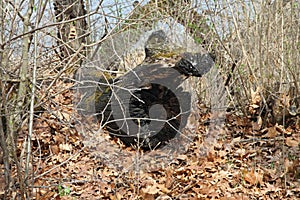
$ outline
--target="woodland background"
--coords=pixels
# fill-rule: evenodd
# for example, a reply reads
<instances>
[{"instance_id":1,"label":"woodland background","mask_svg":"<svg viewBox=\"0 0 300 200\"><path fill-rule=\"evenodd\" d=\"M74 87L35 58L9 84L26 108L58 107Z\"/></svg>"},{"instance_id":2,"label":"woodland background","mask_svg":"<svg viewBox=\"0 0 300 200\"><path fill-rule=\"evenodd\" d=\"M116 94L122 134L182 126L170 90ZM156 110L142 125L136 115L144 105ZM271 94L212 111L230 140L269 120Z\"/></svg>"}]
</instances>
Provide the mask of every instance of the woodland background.
<instances>
[{"instance_id":1,"label":"woodland background","mask_svg":"<svg viewBox=\"0 0 300 200\"><path fill-rule=\"evenodd\" d=\"M300 199L300 107L300 54L300 5L298 0L253 1L231 0L200 0L196 1L184 0L153 0L137 2L122 0L99 1L87 0L54 0L50 1L30 0L12 1L0 0L0 172L0 198L5 199L257 199ZM199 95L201 111L199 125L196 129L197 136L187 151L177 156L168 165L142 170L135 166L133 170L111 168L93 152L98 150L93 149L83 142L83 133L78 129L77 124L86 123L74 108L74 84L78 83L74 76L84 63L93 59L101 53L101 49L111 36L130 31L146 31L176 24L215 58L215 65L223 81L220 87L224 88L227 98L226 105L220 107L220 112L212 112L210 101L205 94L206 85L199 83ZM207 120L213 119L214 115L222 115L225 120L209 148L202 148L206 140ZM130 154L135 154L132 149L119 145ZM142 152L136 157L143 158ZM110 140L111 144L119 142Z\"/></svg>"}]
</instances>

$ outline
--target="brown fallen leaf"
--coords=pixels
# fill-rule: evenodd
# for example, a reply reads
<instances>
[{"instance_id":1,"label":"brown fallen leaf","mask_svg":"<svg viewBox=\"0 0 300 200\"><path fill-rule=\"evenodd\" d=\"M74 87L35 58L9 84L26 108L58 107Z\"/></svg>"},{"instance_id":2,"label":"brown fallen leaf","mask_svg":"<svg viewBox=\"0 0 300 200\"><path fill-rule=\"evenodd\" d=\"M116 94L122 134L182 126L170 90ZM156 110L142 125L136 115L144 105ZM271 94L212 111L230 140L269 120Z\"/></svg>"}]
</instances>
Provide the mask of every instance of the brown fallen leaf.
<instances>
[{"instance_id":1,"label":"brown fallen leaf","mask_svg":"<svg viewBox=\"0 0 300 200\"><path fill-rule=\"evenodd\" d=\"M207 158L208 162L214 162L215 157L214 153L210 151L210 152L207 153Z\"/></svg>"},{"instance_id":2,"label":"brown fallen leaf","mask_svg":"<svg viewBox=\"0 0 300 200\"><path fill-rule=\"evenodd\" d=\"M268 133L267 131L266 137L271 138L273 138L277 136L278 132L276 129L276 126L274 126L269 128L268 129Z\"/></svg>"},{"instance_id":3,"label":"brown fallen leaf","mask_svg":"<svg viewBox=\"0 0 300 200\"><path fill-rule=\"evenodd\" d=\"M60 150L58 145L51 145L50 147L53 154L58 155L58 154Z\"/></svg>"},{"instance_id":4,"label":"brown fallen leaf","mask_svg":"<svg viewBox=\"0 0 300 200\"><path fill-rule=\"evenodd\" d=\"M72 151L72 149L73 149L71 144L66 143L64 144L59 144L59 149L68 151Z\"/></svg>"},{"instance_id":5,"label":"brown fallen leaf","mask_svg":"<svg viewBox=\"0 0 300 200\"><path fill-rule=\"evenodd\" d=\"M288 172L290 167L292 166L292 162L288 160L290 159L286 158L285 159L284 163L285 173L287 173Z\"/></svg>"},{"instance_id":6,"label":"brown fallen leaf","mask_svg":"<svg viewBox=\"0 0 300 200\"><path fill-rule=\"evenodd\" d=\"M262 125L263 122L261 117L259 115L256 122L252 122L253 131L254 130L256 130L257 131L261 129Z\"/></svg>"},{"instance_id":7,"label":"brown fallen leaf","mask_svg":"<svg viewBox=\"0 0 300 200\"><path fill-rule=\"evenodd\" d=\"M146 188L143 188L141 189L143 198L146 199L153 200L156 198L154 197L159 191L160 193L160 189L155 185L150 185L146 186Z\"/></svg>"},{"instance_id":8,"label":"brown fallen leaf","mask_svg":"<svg viewBox=\"0 0 300 200\"><path fill-rule=\"evenodd\" d=\"M171 188L174 181L173 178L174 180L172 173L172 171L171 170L167 170L166 173L166 180L165 184L166 188Z\"/></svg>"},{"instance_id":9,"label":"brown fallen leaf","mask_svg":"<svg viewBox=\"0 0 300 200\"><path fill-rule=\"evenodd\" d=\"M182 155L178 155L177 158L179 160L186 161L188 159L187 155L181 154Z\"/></svg>"},{"instance_id":10,"label":"brown fallen leaf","mask_svg":"<svg viewBox=\"0 0 300 200\"><path fill-rule=\"evenodd\" d=\"M244 180L250 184L253 185L259 184L262 185L263 176L264 175L257 172L256 173L252 167L251 171L247 172L249 171L245 171L244 174Z\"/></svg>"},{"instance_id":11,"label":"brown fallen leaf","mask_svg":"<svg viewBox=\"0 0 300 200\"><path fill-rule=\"evenodd\" d=\"M290 147L295 147L299 145L300 143L300 141L294 139L290 137L287 137L285 141L286 145Z\"/></svg>"}]
</instances>

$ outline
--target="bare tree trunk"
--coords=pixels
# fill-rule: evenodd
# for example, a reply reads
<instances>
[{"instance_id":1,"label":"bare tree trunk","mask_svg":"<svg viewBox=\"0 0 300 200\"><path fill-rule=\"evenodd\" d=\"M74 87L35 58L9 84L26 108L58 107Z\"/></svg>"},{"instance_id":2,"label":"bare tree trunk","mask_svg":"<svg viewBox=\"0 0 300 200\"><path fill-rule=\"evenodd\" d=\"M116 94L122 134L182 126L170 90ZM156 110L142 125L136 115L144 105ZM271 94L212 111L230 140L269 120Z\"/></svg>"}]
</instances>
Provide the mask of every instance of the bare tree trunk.
<instances>
[{"instance_id":1,"label":"bare tree trunk","mask_svg":"<svg viewBox=\"0 0 300 200\"><path fill-rule=\"evenodd\" d=\"M1 154L0 157L0 164L1 162L1 156L2 156L2 158L4 166L4 174L5 182L4 195L3 199L6 199L8 189L10 182L10 181L11 178L10 173L9 154L5 139L6 138L5 133L3 129L2 117L1 115L0 122L0 148L2 151L2 155ZM3 106L2 103L0 104L1 108ZM1 174L0 174L1 176L3 175Z\"/></svg>"},{"instance_id":2,"label":"bare tree trunk","mask_svg":"<svg viewBox=\"0 0 300 200\"><path fill-rule=\"evenodd\" d=\"M16 163L21 194L21 198L26 198L27 194L26 189L25 182L20 162L16 153L17 151L17 146L15 142L17 138L17 133L22 124L22 117L24 108L26 101L26 97L28 93L28 86L29 84L27 80L27 76L29 73L29 48L31 41L31 35L25 35L23 39L22 58L23 62L20 68L19 77L20 82L18 90L17 98L17 102L14 114L11 116L10 123L13 122L15 126L12 126L11 133L14 137L13 139L11 136L11 140L13 149L12 148L13 157ZM28 8L26 13L24 17L23 26L23 33L28 33L31 23L30 19L32 15L33 11L34 4L34 0L30 0L28 4Z\"/></svg>"},{"instance_id":3,"label":"bare tree trunk","mask_svg":"<svg viewBox=\"0 0 300 200\"><path fill-rule=\"evenodd\" d=\"M4 105L3 104L4 98L4 94L3 89L4 89L3 85L3 81L4 80L0 79L0 150L1 148L0 155L0 163L2 163L3 161L4 167L4 178L5 183L4 194L3 199L6 199L7 195L8 186L10 182L9 157L8 158L9 155L6 143L6 138L5 133L4 126L2 121L4 121L3 110ZM0 43L2 44L4 40L4 12L3 14L4 6L4 2L0 0L0 34L1 32L0 39ZM4 74L1 68L3 67L2 60L3 62L4 47L0 45L0 77L4 77ZM1 174L0 174L1 177L3 175Z\"/></svg>"},{"instance_id":4,"label":"bare tree trunk","mask_svg":"<svg viewBox=\"0 0 300 200\"><path fill-rule=\"evenodd\" d=\"M6 24L4 20L8 20L2 11L4 11L5 1L0 1L1 31L1 42L2 46L0 48L0 66L1 64L0 73L1 74L0 91L0 143L3 155L3 161L5 169L4 176L5 174L6 196L9 189L9 185L13 185L10 173L11 173L10 168L11 162L15 163L17 172L17 179L18 181L20 198L25 199L27 195L21 162L23 161L17 154L17 145L16 143L19 131L24 119L26 104L26 99L28 92L28 84L27 77L29 70L29 52L31 40L31 34L24 35L22 42L22 63L19 69L18 81L18 85L14 85L13 83L8 84L9 76L4 70L9 69L9 65L7 63L7 50L5 46L5 40L7 32L5 33ZM34 0L29 0L27 11L24 16L16 12L23 22L23 33L28 33L31 26L30 20L33 12ZM14 6L16 5L9 2ZM10 85L11 89L7 86Z\"/></svg>"},{"instance_id":5,"label":"bare tree trunk","mask_svg":"<svg viewBox=\"0 0 300 200\"><path fill-rule=\"evenodd\" d=\"M4 79L4 73L2 69L4 66L3 62L4 52L4 46L0 45L0 77L2 77L0 80L0 150L1 148L0 155L0 163L2 163L3 161L4 167L4 177L5 185L3 199L6 199L9 187L9 185L11 181L10 166L9 159L9 153L6 141L7 136L6 134L6 130L4 126L6 126L6 121L4 109L5 93L3 77ZM4 1L0 1L0 34L1 32L0 39L0 44L3 44L5 36L4 33L4 28L5 23L4 10L5 5ZM0 174L1 177L3 175L1 174Z\"/></svg>"},{"instance_id":6,"label":"bare tree trunk","mask_svg":"<svg viewBox=\"0 0 300 200\"><path fill-rule=\"evenodd\" d=\"M86 10L84 5L85 5L83 0L71 1L73 0L54 0L54 7L56 19L57 22L63 22L69 20L75 20L73 21L64 23L58 26L58 30L57 35L60 40L57 43L60 48L60 55L61 59L68 63L72 63L72 66L68 67L66 71L67 74L72 74L78 67L81 63L83 58L88 55L87 48L82 48L83 45L88 43L88 37L89 33L88 30L88 26L85 15L87 14ZM80 53L76 53L79 49ZM71 58L72 62L68 62Z\"/></svg>"}]
</instances>

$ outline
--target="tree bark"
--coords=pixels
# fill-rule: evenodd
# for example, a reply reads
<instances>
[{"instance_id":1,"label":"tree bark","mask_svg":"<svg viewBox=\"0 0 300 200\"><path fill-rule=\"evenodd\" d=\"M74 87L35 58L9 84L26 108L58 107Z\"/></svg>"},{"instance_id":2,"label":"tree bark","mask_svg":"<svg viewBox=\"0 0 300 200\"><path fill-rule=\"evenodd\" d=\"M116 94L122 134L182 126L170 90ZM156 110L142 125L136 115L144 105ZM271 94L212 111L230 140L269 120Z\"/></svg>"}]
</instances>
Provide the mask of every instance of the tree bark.
<instances>
[{"instance_id":1,"label":"tree bark","mask_svg":"<svg viewBox=\"0 0 300 200\"><path fill-rule=\"evenodd\" d=\"M64 63L72 63L72 66L68 67L66 71L67 74L71 74L74 73L81 63L83 58L88 55L88 49L81 46L88 43L88 37L89 33L88 30L88 26L86 18L81 18L70 23L64 23L58 26L57 37L60 39L56 42L60 49L60 58L66 62ZM77 18L86 15L85 4L83 0L71 1L73 0L54 0L54 9L57 22L61 22ZM80 49L80 54L76 53ZM68 62L71 58L73 62Z\"/></svg>"}]
</instances>

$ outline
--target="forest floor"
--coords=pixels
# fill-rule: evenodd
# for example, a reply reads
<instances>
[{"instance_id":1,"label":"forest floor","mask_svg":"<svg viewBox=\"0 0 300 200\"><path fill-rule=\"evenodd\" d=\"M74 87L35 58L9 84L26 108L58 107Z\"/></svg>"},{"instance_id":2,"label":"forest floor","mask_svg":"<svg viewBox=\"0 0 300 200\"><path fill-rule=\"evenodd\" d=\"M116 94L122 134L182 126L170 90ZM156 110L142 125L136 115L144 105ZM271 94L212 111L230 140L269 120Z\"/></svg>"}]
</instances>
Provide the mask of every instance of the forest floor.
<instances>
[{"instance_id":1,"label":"forest floor","mask_svg":"<svg viewBox=\"0 0 300 200\"><path fill-rule=\"evenodd\" d=\"M240 117L235 112L225 113L225 124L218 132L218 137L205 149L201 143L206 142L205 133L208 128L206 121L212 116L209 112L201 114L200 126L195 129L196 135L195 139L190 143L185 152L178 154L167 163L146 168L139 167L137 162L126 158L121 162L118 157L114 158L116 151L110 153L109 145L117 145L122 151L140 158L141 162L156 162L155 159L142 161L143 156L148 152L137 152L130 148L122 146L117 139L111 139L106 132L107 145L105 154L110 162L124 163L124 167L118 166L110 167L115 163L108 163L98 156L95 148L91 148L84 143L84 138L73 119L79 120L83 119L71 107L73 95L67 90L53 97L52 102L48 106L52 112L43 112L35 119L32 158L34 175L33 199L151 199L228 199L232 200L245 199L300 199L300 130L299 123L292 123L286 127L277 124L264 127L247 117ZM28 128L24 127L23 133L18 140L21 149ZM91 119L87 118L84 120L93 123ZM155 150L157 155L161 151ZM97 123L93 124L97 128Z\"/></svg>"}]
</instances>

